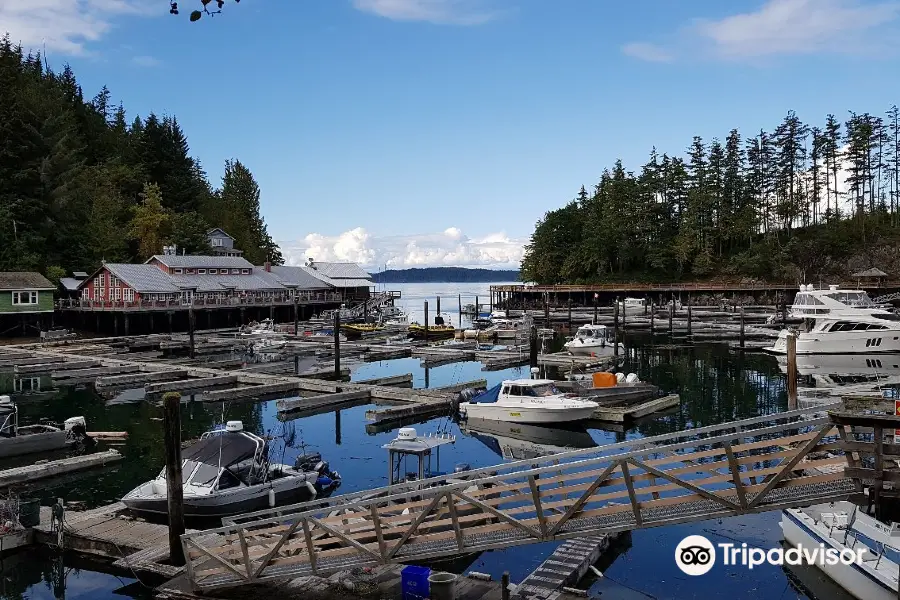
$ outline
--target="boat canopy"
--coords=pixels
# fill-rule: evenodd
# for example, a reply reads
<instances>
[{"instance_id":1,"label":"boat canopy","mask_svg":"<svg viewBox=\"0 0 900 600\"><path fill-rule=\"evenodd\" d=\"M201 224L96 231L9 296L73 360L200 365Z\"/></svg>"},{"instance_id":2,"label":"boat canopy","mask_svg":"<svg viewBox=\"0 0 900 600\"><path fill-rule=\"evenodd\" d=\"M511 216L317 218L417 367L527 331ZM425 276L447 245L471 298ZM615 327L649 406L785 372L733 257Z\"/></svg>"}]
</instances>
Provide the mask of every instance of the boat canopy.
<instances>
[{"instance_id":1,"label":"boat canopy","mask_svg":"<svg viewBox=\"0 0 900 600\"><path fill-rule=\"evenodd\" d=\"M469 400L472 403L493 403L497 402L502 385L502 382Z\"/></svg>"},{"instance_id":2,"label":"boat canopy","mask_svg":"<svg viewBox=\"0 0 900 600\"><path fill-rule=\"evenodd\" d=\"M220 465L224 467L256 457L259 446L258 440L241 432L224 432L217 435L212 435L203 438L182 451L182 459L215 466Z\"/></svg>"}]
</instances>

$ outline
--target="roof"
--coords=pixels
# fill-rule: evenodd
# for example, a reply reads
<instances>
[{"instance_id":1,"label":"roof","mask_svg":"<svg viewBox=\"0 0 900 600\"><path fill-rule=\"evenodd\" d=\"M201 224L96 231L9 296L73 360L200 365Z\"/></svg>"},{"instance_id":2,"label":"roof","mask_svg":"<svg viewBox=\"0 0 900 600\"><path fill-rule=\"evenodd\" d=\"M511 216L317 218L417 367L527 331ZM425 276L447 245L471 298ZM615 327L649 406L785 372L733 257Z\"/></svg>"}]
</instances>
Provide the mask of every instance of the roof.
<instances>
[{"instance_id":1,"label":"roof","mask_svg":"<svg viewBox=\"0 0 900 600\"><path fill-rule=\"evenodd\" d=\"M335 286L322 279L311 274L309 268L296 266L271 266L271 273L267 273L284 285L290 287L300 289L327 289Z\"/></svg>"},{"instance_id":2,"label":"roof","mask_svg":"<svg viewBox=\"0 0 900 600\"><path fill-rule=\"evenodd\" d=\"M180 290L172 283L172 278L158 267L154 265L148 264L107 263L103 265L114 275L140 293L175 293ZM83 280L82 285L89 280Z\"/></svg>"},{"instance_id":3,"label":"roof","mask_svg":"<svg viewBox=\"0 0 900 600\"><path fill-rule=\"evenodd\" d=\"M875 268L871 268L854 274L851 276L857 278L874 277L886 277L889 275L882 270Z\"/></svg>"},{"instance_id":4,"label":"roof","mask_svg":"<svg viewBox=\"0 0 900 600\"><path fill-rule=\"evenodd\" d=\"M0 290L53 290L57 288L42 275L36 272L0 272Z\"/></svg>"},{"instance_id":5,"label":"roof","mask_svg":"<svg viewBox=\"0 0 900 600\"><path fill-rule=\"evenodd\" d=\"M238 291L283 290L285 289L275 278L267 277L268 273L261 274L257 272L249 275L174 275L168 276L158 268L154 268L168 278L177 289L194 289L200 292L216 292L232 289Z\"/></svg>"},{"instance_id":6,"label":"roof","mask_svg":"<svg viewBox=\"0 0 900 600\"><path fill-rule=\"evenodd\" d=\"M330 278L334 279L339 278L362 279L369 280L371 275L355 263L349 262L321 262L311 261L312 268Z\"/></svg>"},{"instance_id":7,"label":"roof","mask_svg":"<svg viewBox=\"0 0 900 600\"><path fill-rule=\"evenodd\" d=\"M71 277L64 277L60 279L60 283L65 290L75 292L84 279L78 279Z\"/></svg>"},{"instance_id":8,"label":"roof","mask_svg":"<svg viewBox=\"0 0 900 600\"><path fill-rule=\"evenodd\" d=\"M332 285L338 288L345 288L368 287L375 286L375 283L368 279L356 279L343 278L339 279L331 279Z\"/></svg>"},{"instance_id":9,"label":"roof","mask_svg":"<svg viewBox=\"0 0 900 600\"><path fill-rule=\"evenodd\" d=\"M77 279L84 279L88 277L88 273L86 272L80 271L76 271L74 272L73 273L73 277Z\"/></svg>"},{"instance_id":10,"label":"roof","mask_svg":"<svg viewBox=\"0 0 900 600\"><path fill-rule=\"evenodd\" d=\"M525 386L533 387L534 386L557 383L553 380L545 379L518 379L514 380L504 380L502 384L507 384Z\"/></svg>"},{"instance_id":11,"label":"roof","mask_svg":"<svg viewBox=\"0 0 900 600\"><path fill-rule=\"evenodd\" d=\"M207 236L212 236L214 235L227 237L233 240L236 239L232 236L231 236L221 228L213 228L206 233Z\"/></svg>"},{"instance_id":12,"label":"roof","mask_svg":"<svg viewBox=\"0 0 900 600\"><path fill-rule=\"evenodd\" d=\"M167 267L184 268L210 267L215 268L253 268L253 265L243 257L235 256L205 256L183 255L156 255L147 260L147 264L155 259Z\"/></svg>"},{"instance_id":13,"label":"roof","mask_svg":"<svg viewBox=\"0 0 900 600\"><path fill-rule=\"evenodd\" d=\"M256 453L259 441L241 432L224 432L216 435L211 435L182 450L182 459L205 463L209 465L226 467L230 465L253 457Z\"/></svg>"}]
</instances>

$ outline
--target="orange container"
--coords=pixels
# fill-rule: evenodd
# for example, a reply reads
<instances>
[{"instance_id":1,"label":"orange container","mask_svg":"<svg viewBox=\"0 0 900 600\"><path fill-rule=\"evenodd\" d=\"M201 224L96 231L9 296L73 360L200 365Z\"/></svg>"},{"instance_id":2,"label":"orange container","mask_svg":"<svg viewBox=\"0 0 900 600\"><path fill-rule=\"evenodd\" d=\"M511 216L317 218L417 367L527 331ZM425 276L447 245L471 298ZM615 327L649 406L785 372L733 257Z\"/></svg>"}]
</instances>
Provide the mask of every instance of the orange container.
<instances>
[{"instance_id":1,"label":"orange container","mask_svg":"<svg viewBox=\"0 0 900 600\"><path fill-rule=\"evenodd\" d=\"M593 387L597 388L613 387L617 384L617 380L614 374L606 372L596 372L592 374Z\"/></svg>"}]
</instances>

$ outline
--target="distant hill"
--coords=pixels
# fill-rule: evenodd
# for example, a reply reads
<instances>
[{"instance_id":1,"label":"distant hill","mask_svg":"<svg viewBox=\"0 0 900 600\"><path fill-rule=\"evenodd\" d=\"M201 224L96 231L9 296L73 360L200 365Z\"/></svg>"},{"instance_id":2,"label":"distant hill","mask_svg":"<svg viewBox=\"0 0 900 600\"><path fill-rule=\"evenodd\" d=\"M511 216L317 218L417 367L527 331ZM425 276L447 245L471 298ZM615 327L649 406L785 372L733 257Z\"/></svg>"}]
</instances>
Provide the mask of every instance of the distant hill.
<instances>
[{"instance_id":1,"label":"distant hill","mask_svg":"<svg viewBox=\"0 0 900 600\"><path fill-rule=\"evenodd\" d=\"M500 282L519 281L519 270L497 270L474 268L446 267L437 267L435 268L416 268L397 270L388 270L372 274L372 280L378 283L451 283L489 282Z\"/></svg>"}]
</instances>

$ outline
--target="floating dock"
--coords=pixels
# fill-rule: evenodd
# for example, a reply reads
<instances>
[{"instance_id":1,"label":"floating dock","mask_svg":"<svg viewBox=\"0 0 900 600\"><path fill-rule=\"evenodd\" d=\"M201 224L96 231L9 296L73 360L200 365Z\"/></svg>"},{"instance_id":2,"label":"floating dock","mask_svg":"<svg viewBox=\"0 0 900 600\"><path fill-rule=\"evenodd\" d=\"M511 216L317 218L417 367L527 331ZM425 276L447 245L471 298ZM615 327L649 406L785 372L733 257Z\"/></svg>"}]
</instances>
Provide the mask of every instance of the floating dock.
<instances>
[{"instance_id":1,"label":"floating dock","mask_svg":"<svg viewBox=\"0 0 900 600\"><path fill-rule=\"evenodd\" d=\"M23 484L70 473L104 466L122 459L122 455L117 450L108 450L102 452L48 461L39 461L25 466L8 469L0 471L0 488L5 488L14 485Z\"/></svg>"}]
</instances>

